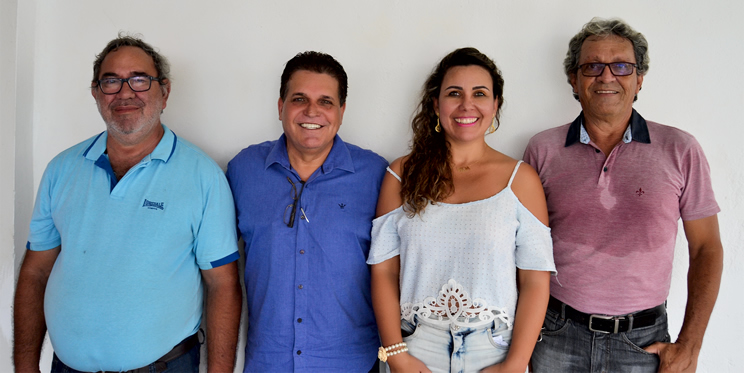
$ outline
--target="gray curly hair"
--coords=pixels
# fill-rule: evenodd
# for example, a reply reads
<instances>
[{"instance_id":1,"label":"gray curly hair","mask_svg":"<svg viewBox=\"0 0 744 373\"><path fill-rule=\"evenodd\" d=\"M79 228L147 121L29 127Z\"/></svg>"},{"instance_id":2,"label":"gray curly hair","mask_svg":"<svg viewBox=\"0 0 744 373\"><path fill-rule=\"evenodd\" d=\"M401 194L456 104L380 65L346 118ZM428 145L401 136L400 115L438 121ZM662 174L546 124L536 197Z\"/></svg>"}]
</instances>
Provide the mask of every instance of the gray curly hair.
<instances>
[{"instance_id":1,"label":"gray curly hair","mask_svg":"<svg viewBox=\"0 0 744 373\"><path fill-rule=\"evenodd\" d=\"M142 40L141 35L130 35L123 32L119 32L118 37L110 41L102 51L101 53L97 55L93 65L94 70L92 82L95 83L99 78L102 62L109 53L121 47L130 46L139 48L152 58L156 69L157 78L166 79L170 80L170 66L168 60L157 51L153 47Z\"/></svg>"}]
</instances>

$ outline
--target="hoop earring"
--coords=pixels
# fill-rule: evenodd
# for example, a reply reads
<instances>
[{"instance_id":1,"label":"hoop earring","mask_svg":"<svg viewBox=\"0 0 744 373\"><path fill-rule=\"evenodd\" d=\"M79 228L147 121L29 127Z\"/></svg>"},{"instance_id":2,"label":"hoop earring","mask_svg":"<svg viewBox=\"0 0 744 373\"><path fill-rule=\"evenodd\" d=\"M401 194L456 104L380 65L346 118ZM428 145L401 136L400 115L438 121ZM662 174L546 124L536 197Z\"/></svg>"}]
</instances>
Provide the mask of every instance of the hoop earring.
<instances>
[{"instance_id":1,"label":"hoop earring","mask_svg":"<svg viewBox=\"0 0 744 373\"><path fill-rule=\"evenodd\" d=\"M495 118L495 114L492 121L492 122L489 128L489 134L491 134L495 132L496 131L496 127L495 125L496 121Z\"/></svg>"},{"instance_id":2,"label":"hoop earring","mask_svg":"<svg viewBox=\"0 0 744 373\"><path fill-rule=\"evenodd\" d=\"M437 115L437 124L434 129L437 133L441 132L442 129L439 121L439 117Z\"/></svg>"}]
</instances>

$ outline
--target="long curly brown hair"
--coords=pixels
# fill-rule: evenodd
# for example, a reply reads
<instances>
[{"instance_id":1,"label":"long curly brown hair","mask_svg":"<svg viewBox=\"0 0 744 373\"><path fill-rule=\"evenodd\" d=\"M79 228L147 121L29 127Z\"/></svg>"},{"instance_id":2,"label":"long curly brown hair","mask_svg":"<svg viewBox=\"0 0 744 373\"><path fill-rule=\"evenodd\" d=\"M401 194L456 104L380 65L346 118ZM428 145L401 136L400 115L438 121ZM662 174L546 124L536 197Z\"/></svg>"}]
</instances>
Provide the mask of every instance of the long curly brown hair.
<instances>
[{"instance_id":1,"label":"long curly brown hair","mask_svg":"<svg viewBox=\"0 0 744 373\"><path fill-rule=\"evenodd\" d=\"M410 217L421 214L429 203L434 204L442 201L455 191L452 177L450 145L443 133L434 131L438 120L434 107L434 99L439 97L443 78L449 69L456 66L468 66L473 65L483 67L492 76L494 97L498 100L498 107L495 118L498 127L503 98L503 88L504 82L500 71L492 60L474 48L468 47L458 49L445 56L430 75L423 87L421 100L417 108L417 112L412 121L413 139L407 161L403 164L402 171L401 197L404 203L404 209Z\"/></svg>"}]
</instances>

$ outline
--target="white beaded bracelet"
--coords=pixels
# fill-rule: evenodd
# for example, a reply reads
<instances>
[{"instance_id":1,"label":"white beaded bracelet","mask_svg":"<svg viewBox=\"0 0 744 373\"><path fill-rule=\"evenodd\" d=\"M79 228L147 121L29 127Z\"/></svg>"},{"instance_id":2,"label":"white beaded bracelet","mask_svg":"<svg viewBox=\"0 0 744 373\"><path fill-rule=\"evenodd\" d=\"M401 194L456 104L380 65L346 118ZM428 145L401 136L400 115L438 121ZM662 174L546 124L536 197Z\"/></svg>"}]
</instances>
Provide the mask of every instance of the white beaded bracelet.
<instances>
[{"instance_id":1,"label":"white beaded bracelet","mask_svg":"<svg viewBox=\"0 0 744 373\"><path fill-rule=\"evenodd\" d=\"M380 347L378 351L378 357L381 362L387 362L388 357L404 352L408 351L407 344L404 342L400 342L387 347Z\"/></svg>"}]
</instances>

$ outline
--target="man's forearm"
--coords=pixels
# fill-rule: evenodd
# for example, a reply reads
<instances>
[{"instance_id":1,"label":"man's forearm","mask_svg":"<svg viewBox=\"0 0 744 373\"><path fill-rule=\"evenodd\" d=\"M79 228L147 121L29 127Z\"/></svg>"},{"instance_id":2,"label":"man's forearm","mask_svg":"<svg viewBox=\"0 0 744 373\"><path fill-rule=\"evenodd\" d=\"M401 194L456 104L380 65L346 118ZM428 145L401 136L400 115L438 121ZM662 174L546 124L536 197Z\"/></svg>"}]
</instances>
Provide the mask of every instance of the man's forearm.
<instances>
[{"instance_id":1,"label":"man's forearm","mask_svg":"<svg viewBox=\"0 0 744 373\"><path fill-rule=\"evenodd\" d=\"M52 269L61 248L57 247L50 250L37 252L28 250L25 256L20 271L14 301L13 321L14 325L13 360L17 372L38 372L41 350L46 330L44 310L44 298L46 286Z\"/></svg>"},{"instance_id":2,"label":"man's forearm","mask_svg":"<svg viewBox=\"0 0 744 373\"><path fill-rule=\"evenodd\" d=\"M227 264L229 271L235 271L235 276L231 279L220 279L220 281L207 281L207 302L206 309L207 341L207 359L209 372L231 372L234 368L242 306L242 291L237 276L237 267L235 263Z\"/></svg>"},{"instance_id":3,"label":"man's forearm","mask_svg":"<svg viewBox=\"0 0 744 373\"><path fill-rule=\"evenodd\" d=\"M721 247L714 249L703 250L696 256L690 258L690 265L687 278L688 294L684 320L677 342L688 345L697 354L701 348L703 337L719 291L723 264L723 252Z\"/></svg>"}]
</instances>

